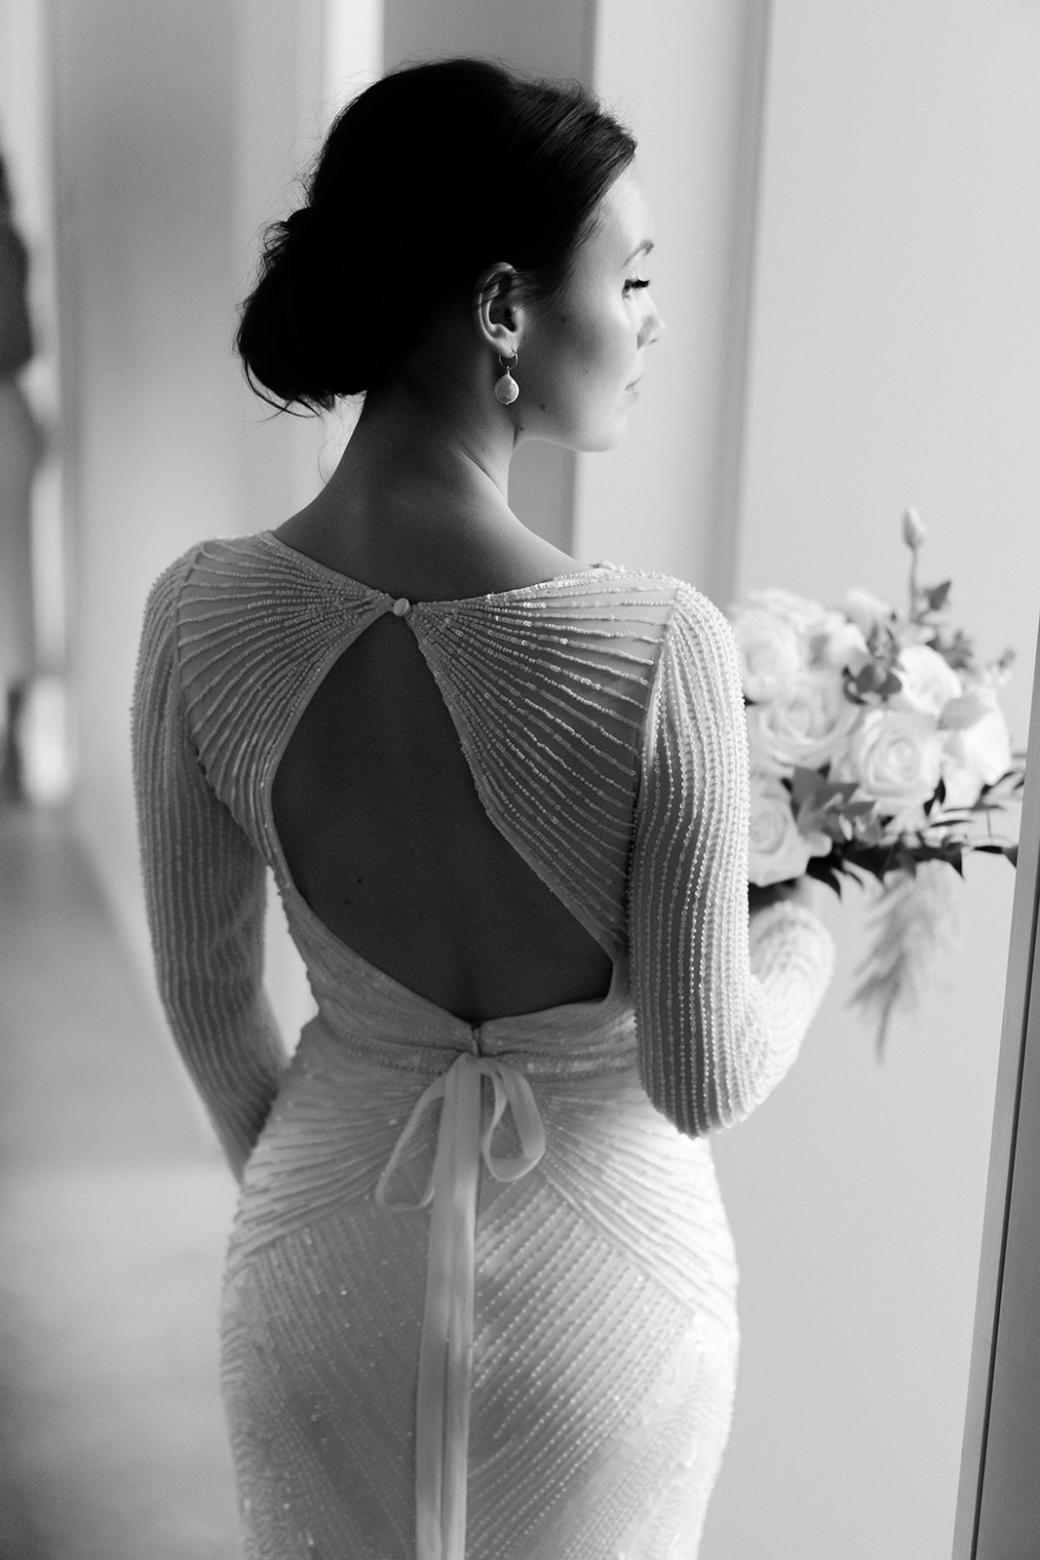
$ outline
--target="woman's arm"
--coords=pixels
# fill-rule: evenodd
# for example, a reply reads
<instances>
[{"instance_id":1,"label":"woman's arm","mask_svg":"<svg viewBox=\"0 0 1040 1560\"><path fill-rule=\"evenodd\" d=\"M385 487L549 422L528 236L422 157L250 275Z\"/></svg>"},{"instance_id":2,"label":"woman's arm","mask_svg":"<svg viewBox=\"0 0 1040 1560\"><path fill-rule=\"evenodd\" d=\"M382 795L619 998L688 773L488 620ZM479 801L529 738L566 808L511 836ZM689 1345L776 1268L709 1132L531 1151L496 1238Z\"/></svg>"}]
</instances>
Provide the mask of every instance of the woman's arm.
<instances>
[{"instance_id":1,"label":"woman's arm","mask_svg":"<svg viewBox=\"0 0 1040 1560\"><path fill-rule=\"evenodd\" d=\"M786 898L754 914L749 925L747 880L750 818L747 741L737 653L730 627L718 609L691 587L682 586L660 655L647 716L643 767L629 884L629 944L642 1080L652 1101L686 1134L699 1135L743 1119L763 1100L791 1065L830 979L835 951L828 931L806 906Z\"/></svg>"},{"instance_id":2,"label":"woman's arm","mask_svg":"<svg viewBox=\"0 0 1040 1560\"><path fill-rule=\"evenodd\" d=\"M234 818L206 782L185 718L176 657L175 612L187 562L183 559L166 571L152 590L147 603L136 676L132 718L134 779L145 896L159 991L175 1040L238 1178L276 1095L286 1058L262 985L263 933L266 894L265 867Z\"/></svg>"}]
</instances>

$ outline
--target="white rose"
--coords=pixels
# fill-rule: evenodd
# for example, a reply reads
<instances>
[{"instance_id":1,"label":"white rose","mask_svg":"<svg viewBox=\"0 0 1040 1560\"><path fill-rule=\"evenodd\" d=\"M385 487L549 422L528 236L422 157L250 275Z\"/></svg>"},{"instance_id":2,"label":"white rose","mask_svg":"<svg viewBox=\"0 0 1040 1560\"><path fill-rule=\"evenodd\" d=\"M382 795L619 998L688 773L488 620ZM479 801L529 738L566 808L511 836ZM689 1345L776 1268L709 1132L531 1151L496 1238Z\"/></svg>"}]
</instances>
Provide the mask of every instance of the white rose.
<instances>
[{"instance_id":1,"label":"white rose","mask_svg":"<svg viewBox=\"0 0 1040 1560\"><path fill-rule=\"evenodd\" d=\"M934 719L919 710L869 708L860 713L857 724L831 767L831 780L855 780L870 797L878 802L881 813L896 817L899 827L909 827L923 818L919 808L933 795L939 782L943 745Z\"/></svg>"},{"instance_id":2,"label":"white rose","mask_svg":"<svg viewBox=\"0 0 1040 1560\"><path fill-rule=\"evenodd\" d=\"M801 673L790 696L768 704L753 706L746 711L749 743L753 763L770 773L781 774L797 765L819 769L842 748L859 715L859 707L845 699L840 675L833 669L819 668Z\"/></svg>"},{"instance_id":3,"label":"white rose","mask_svg":"<svg viewBox=\"0 0 1040 1560\"><path fill-rule=\"evenodd\" d=\"M838 613L829 614L828 620L813 633L811 644L811 662L815 665L829 666L840 670L847 666L856 671L869 657L865 638L859 626Z\"/></svg>"},{"instance_id":4,"label":"white rose","mask_svg":"<svg viewBox=\"0 0 1040 1560\"><path fill-rule=\"evenodd\" d=\"M803 876L811 857L829 854L832 843L827 835L817 831L805 837L798 830L791 808L790 794L775 776L753 770L751 774L751 798L749 876L751 883L761 887Z\"/></svg>"},{"instance_id":5,"label":"white rose","mask_svg":"<svg viewBox=\"0 0 1040 1560\"><path fill-rule=\"evenodd\" d=\"M950 701L960 698L963 692L962 682L946 660L933 649L923 644L906 646L900 652L896 672L903 685L901 691L890 700L890 708L915 709L937 718Z\"/></svg>"},{"instance_id":6,"label":"white rose","mask_svg":"<svg viewBox=\"0 0 1040 1560\"><path fill-rule=\"evenodd\" d=\"M907 545L915 551L920 548L927 536L927 530L917 510L911 507L904 512L902 523L902 532L903 538Z\"/></svg>"},{"instance_id":7,"label":"white rose","mask_svg":"<svg viewBox=\"0 0 1040 1560\"><path fill-rule=\"evenodd\" d=\"M753 607L736 614L733 630L741 660L743 690L746 698L757 703L787 696L793 687L803 660L803 649L798 636L790 623L768 611Z\"/></svg>"},{"instance_id":8,"label":"white rose","mask_svg":"<svg viewBox=\"0 0 1040 1560\"><path fill-rule=\"evenodd\" d=\"M864 635L868 635L877 624L888 621L892 617L894 609L890 603L861 588L853 587L848 589L842 599L841 606L846 615L860 628Z\"/></svg>"},{"instance_id":9,"label":"white rose","mask_svg":"<svg viewBox=\"0 0 1040 1560\"><path fill-rule=\"evenodd\" d=\"M942 732L943 751L941 769L946 795L944 808L953 809L970 806L977 800L983 785L994 784L1012 765L1010 736L1003 712L995 702L988 712L968 727Z\"/></svg>"},{"instance_id":10,"label":"white rose","mask_svg":"<svg viewBox=\"0 0 1040 1560\"><path fill-rule=\"evenodd\" d=\"M774 587L749 592L747 598L750 604L790 623L800 635L805 635L829 615L827 609L816 602L783 589Z\"/></svg>"}]
</instances>

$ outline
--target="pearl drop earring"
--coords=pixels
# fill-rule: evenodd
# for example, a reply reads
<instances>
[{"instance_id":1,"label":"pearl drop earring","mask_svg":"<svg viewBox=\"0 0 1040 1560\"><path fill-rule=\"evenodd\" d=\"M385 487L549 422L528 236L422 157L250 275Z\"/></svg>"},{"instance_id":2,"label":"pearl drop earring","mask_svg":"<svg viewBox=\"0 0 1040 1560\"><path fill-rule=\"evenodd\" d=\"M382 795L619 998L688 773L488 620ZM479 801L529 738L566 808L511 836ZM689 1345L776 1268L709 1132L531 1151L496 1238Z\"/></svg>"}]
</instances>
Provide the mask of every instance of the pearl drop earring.
<instances>
[{"instance_id":1,"label":"pearl drop earring","mask_svg":"<svg viewBox=\"0 0 1040 1560\"><path fill-rule=\"evenodd\" d=\"M518 352L514 351L511 362L507 362L504 357L499 356L499 363L503 370L503 374L496 382L494 386L494 394L499 403L505 406L511 405L519 396L519 386L512 376L511 371L516 365L518 361Z\"/></svg>"}]
</instances>

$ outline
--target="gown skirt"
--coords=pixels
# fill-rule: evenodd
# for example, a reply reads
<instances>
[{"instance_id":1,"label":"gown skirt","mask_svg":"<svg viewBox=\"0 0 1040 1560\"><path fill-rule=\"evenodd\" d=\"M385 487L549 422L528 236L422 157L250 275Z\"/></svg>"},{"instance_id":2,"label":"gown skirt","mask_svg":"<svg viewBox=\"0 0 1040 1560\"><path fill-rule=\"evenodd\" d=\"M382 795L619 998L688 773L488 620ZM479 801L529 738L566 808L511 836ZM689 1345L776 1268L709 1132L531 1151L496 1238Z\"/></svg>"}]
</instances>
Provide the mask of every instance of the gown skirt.
<instances>
[{"instance_id":1,"label":"gown skirt","mask_svg":"<svg viewBox=\"0 0 1040 1560\"><path fill-rule=\"evenodd\" d=\"M606 998L470 1025L337 944L324 989L320 961L310 965L320 1012L306 1027L245 1173L228 1251L222 1307L222 1382L237 1479L244 1560L694 1560L730 1426L738 1349L735 1256L707 1140L684 1137L650 1103L638 1080L633 1011L622 961Z\"/></svg>"}]
</instances>

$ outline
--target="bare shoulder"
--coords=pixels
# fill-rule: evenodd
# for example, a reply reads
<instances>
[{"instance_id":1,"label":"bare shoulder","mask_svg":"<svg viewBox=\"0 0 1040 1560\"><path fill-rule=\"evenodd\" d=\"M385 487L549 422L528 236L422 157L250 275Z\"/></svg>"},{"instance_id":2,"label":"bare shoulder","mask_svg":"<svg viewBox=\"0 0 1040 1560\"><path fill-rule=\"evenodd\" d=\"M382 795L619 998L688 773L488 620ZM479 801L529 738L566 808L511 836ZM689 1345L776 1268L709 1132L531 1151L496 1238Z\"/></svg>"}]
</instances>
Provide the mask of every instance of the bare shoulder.
<instances>
[{"instance_id":1,"label":"bare shoulder","mask_svg":"<svg viewBox=\"0 0 1040 1560\"><path fill-rule=\"evenodd\" d=\"M319 506L309 506L279 526L274 534L287 545L331 569L389 593L417 599L443 599L500 592L581 570L588 565L525 527L515 516L470 510L449 514L391 512L371 520L338 516Z\"/></svg>"}]
</instances>

